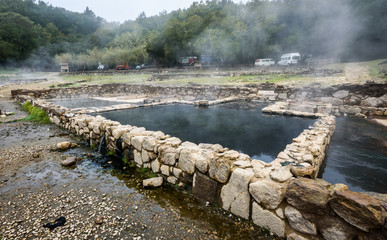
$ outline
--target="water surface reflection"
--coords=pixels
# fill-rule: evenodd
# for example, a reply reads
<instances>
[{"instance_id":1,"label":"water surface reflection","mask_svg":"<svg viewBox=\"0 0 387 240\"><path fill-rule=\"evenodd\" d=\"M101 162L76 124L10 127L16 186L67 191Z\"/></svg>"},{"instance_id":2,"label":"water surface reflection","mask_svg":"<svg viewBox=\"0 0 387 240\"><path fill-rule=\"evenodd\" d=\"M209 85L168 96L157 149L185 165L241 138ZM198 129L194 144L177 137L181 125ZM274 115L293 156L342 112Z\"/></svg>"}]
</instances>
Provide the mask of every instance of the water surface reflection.
<instances>
[{"instance_id":1,"label":"water surface reflection","mask_svg":"<svg viewBox=\"0 0 387 240\"><path fill-rule=\"evenodd\" d=\"M350 118L341 118L336 118L336 129L330 145L328 149L326 158L320 172L320 177L331 183L343 183L349 186L351 191L371 191L387 193L387 128L364 119Z\"/></svg>"},{"instance_id":2,"label":"water surface reflection","mask_svg":"<svg viewBox=\"0 0 387 240\"><path fill-rule=\"evenodd\" d=\"M144 126L146 129L155 131L160 130L167 134L177 137L184 141L190 141L196 143L219 143L225 147L245 153L253 157L268 162L274 160L278 153L283 150L286 146L306 128L314 123L315 120L309 119L292 118L281 116L270 116L262 115L261 110L265 104L249 102L237 103L230 103L202 108L181 104L141 108L103 113L104 117L121 122L123 124L128 124L138 126Z\"/></svg>"}]
</instances>

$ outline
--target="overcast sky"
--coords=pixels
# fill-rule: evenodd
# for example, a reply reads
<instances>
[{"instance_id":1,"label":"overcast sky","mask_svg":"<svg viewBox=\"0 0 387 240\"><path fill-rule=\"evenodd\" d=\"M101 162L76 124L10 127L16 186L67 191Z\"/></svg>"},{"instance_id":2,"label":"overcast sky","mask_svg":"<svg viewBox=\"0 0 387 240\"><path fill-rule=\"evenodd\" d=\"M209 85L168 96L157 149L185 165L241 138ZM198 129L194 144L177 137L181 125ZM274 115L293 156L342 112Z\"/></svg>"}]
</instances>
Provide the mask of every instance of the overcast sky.
<instances>
[{"instance_id":1,"label":"overcast sky","mask_svg":"<svg viewBox=\"0 0 387 240\"><path fill-rule=\"evenodd\" d=\"M141 12L145 12L147 17L157 15L164 10L170 12L174 10L188 8L195 0L45 0L50 4L57 7L62 7L68 10L78 12L83 12L88 6L96 15L105 19L110 22L114 21L123 22L126 20L135 20ZM244 3L250 0L232 0L237 3L243 2ZM200 3L200 0L196 1Z\"/></svg>"}]
</instances>

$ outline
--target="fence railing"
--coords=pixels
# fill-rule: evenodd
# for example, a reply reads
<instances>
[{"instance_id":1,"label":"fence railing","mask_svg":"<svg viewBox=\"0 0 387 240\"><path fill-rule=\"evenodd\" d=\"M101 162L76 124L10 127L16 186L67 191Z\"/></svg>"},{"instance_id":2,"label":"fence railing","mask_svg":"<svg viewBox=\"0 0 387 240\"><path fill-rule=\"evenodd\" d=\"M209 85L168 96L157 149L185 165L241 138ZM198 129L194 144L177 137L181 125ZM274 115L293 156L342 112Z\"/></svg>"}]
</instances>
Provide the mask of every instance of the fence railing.
<instances>
[{"instance_id":1,"label":"fence railing","mask_svg":"<svg viewBox=\"0 0 387 240\"><path fill-rule=\"evenodd\" d=\"M328 58L324 59L314 59L308 60L306 61L308 66L321 66L331 64L335 64L340 63L340 58Z\"/></svg>"}]
</instances>

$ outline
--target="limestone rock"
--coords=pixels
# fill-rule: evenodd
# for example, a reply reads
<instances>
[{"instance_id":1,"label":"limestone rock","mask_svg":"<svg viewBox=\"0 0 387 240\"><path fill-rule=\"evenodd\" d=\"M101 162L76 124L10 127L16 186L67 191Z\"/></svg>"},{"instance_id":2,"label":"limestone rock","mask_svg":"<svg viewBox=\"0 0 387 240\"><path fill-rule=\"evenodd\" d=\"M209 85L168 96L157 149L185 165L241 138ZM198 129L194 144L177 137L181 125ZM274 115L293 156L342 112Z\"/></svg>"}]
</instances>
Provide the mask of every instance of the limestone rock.
<instances>
[{"instance_id":1,"label":"limestone rock","mask_svg":"<svg viewBox=\"0 0 387 240\"><path fill-rule=\"evenodd\" d=\"M170 146L175 147L179 146L182 142L179 138L173 137L169 138L168 138L163 141L164 144L165 142L165 144Z\"/></svg>"},{"instance_id":2,"label":"limestone rock","mask_svg":"<svg viewBox=\"0 0 387 240\"><path fill-rule=\"evenodd\" d=\"M150 161L150 157L149 152L144 149L142 149L141 154L143 163L146 163Z\"/></svg>"},{"instance_id":3,"label":"limestone rock","mask_svg":"<svg viewBox=\"0 0 387 240\"><path fill-rule=\"evenodd\" d=\"M240 153L234 150L231 150L227 151L222 154L223 158L229 159L232 160L236 160L240 155Z\"/></svg>"},{"instance_id":4,"label":"limestone rock","mask_svg":"<svg viewBox=\"0 0 387 240\"><path fill-rule=\"evenodd\" d=\"M246 170L238 168L232 173L229 183L224 186L221 191L221 198L223 205L222 204L223 209L231 211L234 214L246 219L249 219L250 205L250 195L248 191L248 186L251 179L254 175L253 171Z\"/></svg>"},{"instance_id":5,"label":"limestone rock","mask_svg":"<svg viewBox=\"0 0 387 240\"><path fill-rule=\"evenodd\" d=\"M131 145L134 147L139 151L143 150L142 149L142 144L145 138L145 136L135 136L131 138Z\"/></svg>"},{"instance_id":6,"label":"limestone rock","mask_svg":"<svg viewBox=\"0 0 387 240\"><path fill-rule=\"evenodd\" d=\"M160 168L161 173L166 176L169 176L170 174L169 170L169 166L165 165L162 165Z\"/></svg>"},{"instance_id":7,"label":"limestone rock","mask_svg":"<svg viewBox=\"0 0 387 240\"><path fill-rule=\"evenodd\" d=\"M148 151L154 151L154 150L156 143L156 139L152 137L145 137L143 142L142 145L143 148Z\"/></svg>"},{"instance_id":8,"label":"limestone rock","mask_svg":"<svg viewBox=\"0 0 387 240\"><path fill-rule=\"evenodd\" d=\"M303 216L298 210L291 206L287 206L285 209L285 214L288 220L291 227L295 230L299 232L313 235L317 235L317 229L314 223L311 222L304 217Z\"/></svg>"},{"instance_id":9,"label":"limestone rock","mask_svg":"<svg viewBox=\"0 0 387 240\"><path fill-rule=\"evenodd\" d=\"M268 229L273 233L280 237L284 237L285 233L285 221L280 218L270 211L266 210L265 210L259 205L255 202L253 202L252 209L252 219L254 223L255 224L259 226L264 227Z\"/></svg>"},{"instance_id":10,"label":"limestone rock","mask_svg":"<svg viewBox=\"0 0 387 240\"><path fill-rule=\"evenodd\" d=\"M152 161L151 166L152 172L156 173L160 172L160 167L161 165L158 159L154 159L156 160Z\"/></svg>"},{"instance_id":11,"label":"limestone rock","mask_svg":"<svg viewBox=\"0 0 387 240\"><path fill-rule=\"evenodd\" d=\"M338 91L333 94L333 97L342 99L346 98L349 94L349 91L347 90L340 90Z\"/></svg>"},{"instance_id":12,"label":"limestone rock","mask_svg":"<svg viewBox=\"0 0 387 240\"><path fill-rule=\"evenodd\" d=\"M290 182L286 191L285 196L289 204L299 209L303 209L303 211L310 212L321 215L325 214L325 210L328 202L329 194L327 187L323 182L305 178L298 178L290 181Z\"/></svg>"},{"instance_id":13,"label":"limestone rock","mask_svg":"<svg viewBox=\"0 0 387 240\"><path fill-rule=\"evenodd\" d=\"M71 143L67 141L68 142L63 142L57 143L56 147L61 150L66 150L70 148L71 147Z\"/></svg>"},{"instance_id":14,"label":"limestone rock","mask_svg":"<svg viewBox=\"0 0 387 240\"><path fill-rule=\"evenodd\" d=\"M173 176L169 176L168 178L167 176L167 182L174 185L178 182L178 179L177 178Z\"/></svg>"},{"instance_id":15,"label":"limestone rock","mask_svg":"<svg viewBox=\"0 0 387 240\"><path fill-rule=\"evenodd\" d=\"M250 193L257 202L264 207L268 209L276 209L280 203L281 203L284 198L286 189L286 185L269 180L265 179L263 179L263 180L252 183L249 187L249 191Z\"/></svg>"},{"instance_id":16,"label":"limestone rock","mask_svg":"<svg viewBox=\"0 0 387 240\"><path fill-rule=\"evenodd\" d=\"M173 175L177 178L179 178L182 173L182 170L178 168L173 168L172 173L173 171Z\"/></svg>"},{"instance_id":17,"label":"limestone rock","mask_svg":"<svg viewBox=\"0 0 387 240\"><path fill-rule=\"evenodd\" d=\"M164 147L158 150L162 151L161 152L161 160L164 164L171 165L171 166L175 165L177 157L177 152L176 148L171 147L167 146L168 147Z\"/></svg>"},{"instance_id":18,"label":"limestone rock","mask_svg":"<svg viewBox=\"0 0 387 240\"><path fill-rule=\"evenodd\" d=\"M202 200L207 201L211 203L217 202L218 192L221 186L221 184L214 180L210 178L206 175L199 172L194 173L192 192L194 196Z\"/></svg>"},{"instance_id":19,"label":"limestone rock","mask_svg":"<svg viewBox=\"0 0 387 240\"><path fill-rule=\"evenodd\" d=\"M142 166L143 162L142 159L141 152L135 149L133 151L134 159L135 163L139 166Z\"/></svg>"},{"instance_id":20,"label":"limestone rock","mask_svg":"<svg viewBox=\"0 0 387 240\"><path fill-rule=\"evenodd\" d=\"M77 160L76 157L69 157L65 159L66 160L61 161L61 165L64 166L70 166L75 164Z\"/></svg>"},{"instance_id":21,"label":"limestone rock","mask_svg":"<svg viewBox=\"0 0 387 240\"><path fill-rule=\"evenodd\" d=\"M113 137L116 139L120 138L123 134L129 132L131 128L129 128L126 126L123 126L115 128L112 132Z\"/></svg>"},{"instance_id":22,"label":"limestone rock","mask_svg":"<svg viewBox=\"0 0 387 240\"><path fill-rule=\"evenodd\" d=\"M277 168L275 169L270 173L270 177L274 180L281 183L284 182L288 181L293 176L289 170L289 168L281 167L282 168Z\"/></svg>"},{"instance_id":23,"label":"limestone rock","mask_svg":"<svg viewBox=\"0 0 387 240\"><path fill-rule=\"evenodd\" d=\"M205 150L201 150L199 154L199 156L195 163L196 168L203 173L206 173L208 170L209 166L209 162L214 156L214 152L212 151Z\"/></svg>"},{"instance_id":24,"label":"limestone rock","mask_svg":"<svg viewBox=\"0 0 387 240\"><path fill-rule=\"evenodd\" d=\"M237 162L233 162L233 165L240 168L244 168L243 169L252 167L251 162L249 161L235 161Z\"/></svg>"},{"instance_id":25,"label":"limestone rock","mask_svg":"<svg viewBox=\"0 0 387 240\"><path fill-rule=\"evenodd\" d=\"M154 177L156 178L152 178L143 180L143 186L146 187L158 187L162 185L163 183L163 178L161 177Z\"/></svg>"},{"instance_id":26,"label":"limestone rock","mask_svg":"<svg viewBox=\"0 0 387 240\"><path fill-rule=\"evenodd\" d=\"M348 191L338 191L334 193L332 199L330 200L330 204L334 211L342 218L347 222L356 227L364 231L369 231L374 228L382 227L385 223L385 221L387 214L380 201L367 195L347 190Z\"/></svg>"},{"instance_id":27,"label":"limestone rock","mask_svg":"<svg viewBox=\"0 0 387 240\"><path fill-rule=\"evenodd\" d=\"M231 170L230 164L226 159L220 158L213 158L215 159L211 159L209 165L209 173L210 177L216 180L221 183L226 183L228 180Z\"/></svg>"},{"instance_id":28,"label":"limestone rock","mask_svg":"<svg viewBox=\"0 0 387 240\"><path fill-rule=\"evenodd\" d=\"M193 174L195 170L195 163L199 156L199 149L189 149L185 148L181 150L179 160L179 168L181 168L181 169L189 174Z\"/></svg>"}]
</instances>

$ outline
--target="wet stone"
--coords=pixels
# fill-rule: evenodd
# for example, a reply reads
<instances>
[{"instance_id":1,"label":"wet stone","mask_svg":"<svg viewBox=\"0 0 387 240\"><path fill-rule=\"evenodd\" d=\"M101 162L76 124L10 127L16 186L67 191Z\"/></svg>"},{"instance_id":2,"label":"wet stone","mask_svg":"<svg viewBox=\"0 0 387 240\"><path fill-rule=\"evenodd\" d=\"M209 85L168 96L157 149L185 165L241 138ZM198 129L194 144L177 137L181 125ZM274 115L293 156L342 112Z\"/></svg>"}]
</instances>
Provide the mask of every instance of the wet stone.
<instances>
[{"instance_id":1,"label":"wet stone","mask_svg":"<svg viewBox=\"0 0 387 240\"><path fill-rule=\"evenodd\" d=\"M70 166L75 164L77 160L76 157L69 157L65 159L66 160L61 161L61 165L64 166Z\"/></svg>"}]
</instances>

